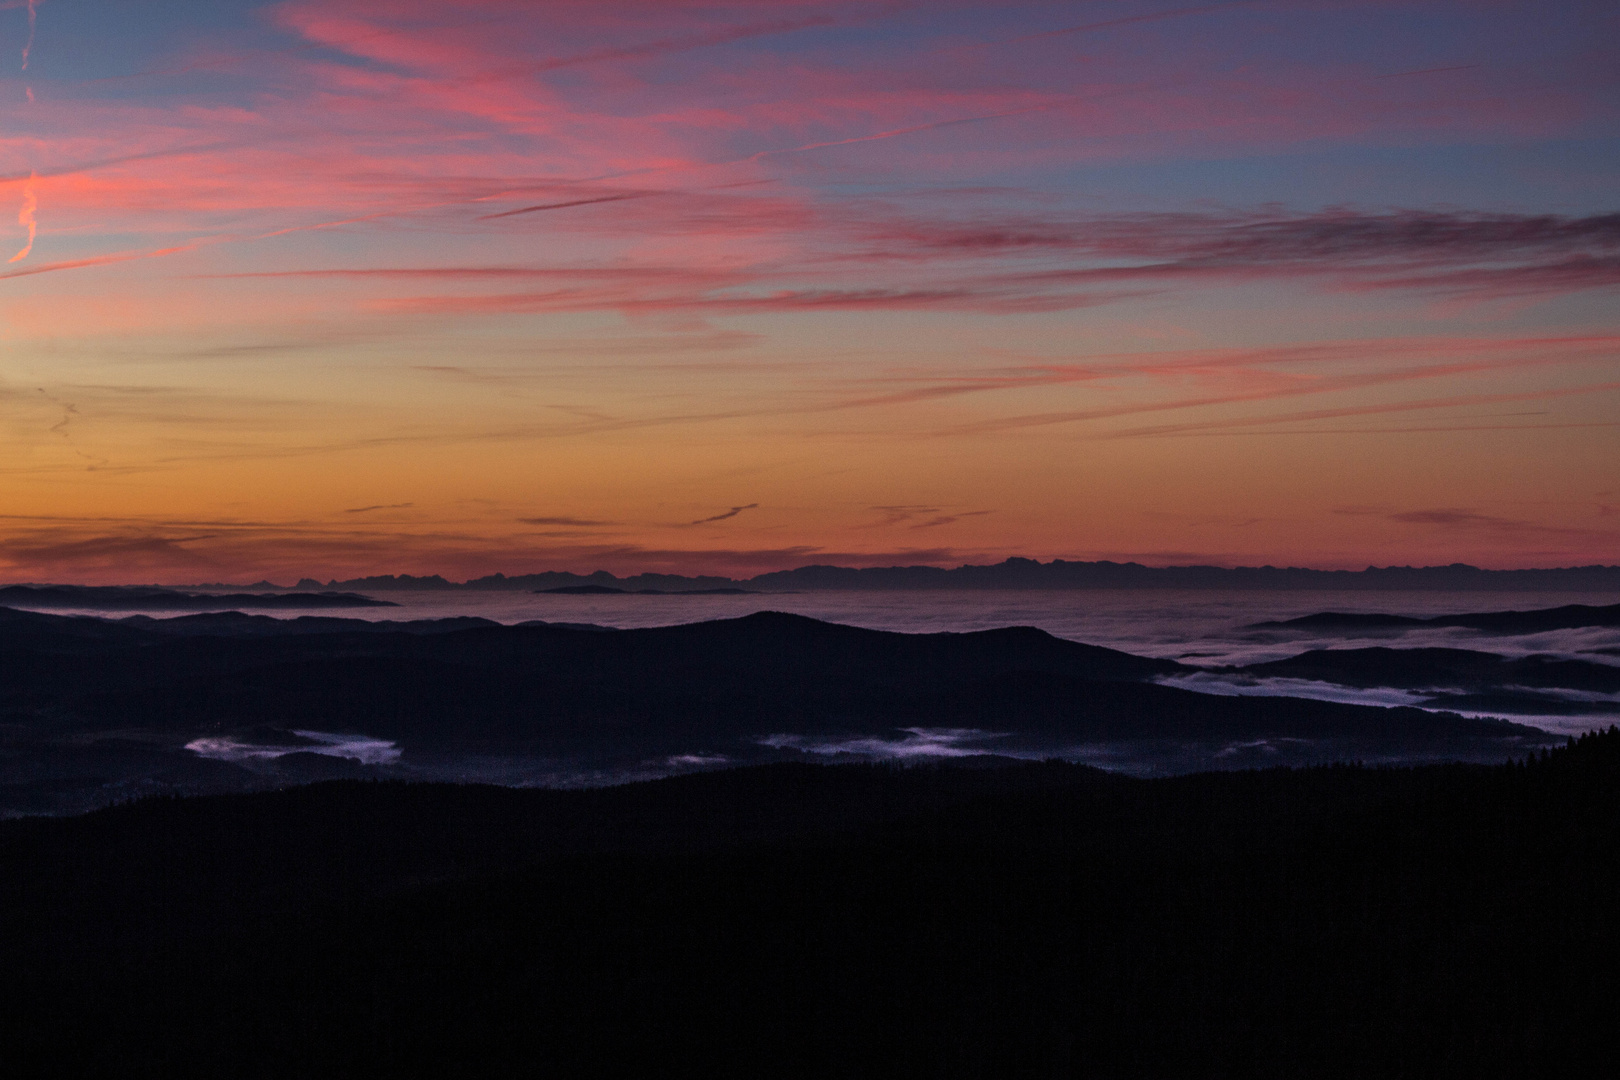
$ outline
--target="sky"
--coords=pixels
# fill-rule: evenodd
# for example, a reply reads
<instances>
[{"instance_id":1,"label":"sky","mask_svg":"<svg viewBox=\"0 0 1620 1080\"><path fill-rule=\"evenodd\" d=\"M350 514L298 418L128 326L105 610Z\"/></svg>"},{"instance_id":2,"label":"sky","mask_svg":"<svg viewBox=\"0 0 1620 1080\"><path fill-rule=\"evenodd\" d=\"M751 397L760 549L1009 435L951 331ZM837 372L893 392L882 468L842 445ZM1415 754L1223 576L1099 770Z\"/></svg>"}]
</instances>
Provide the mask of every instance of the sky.
<instances>
[{"instance_id":1,"label":"sky","mask_svg":"<svg viewBox=\"0 0 1620 1080\"><path fill-rule=\"evenodd\" d=\"M1497 568L1620 563L1620 4L1612 0L1266 0L1196 4L1134 0L456 0L0 0L0 487L0 580L171 583L438 572L452 578L546 570L751 574L812 563L955 565L1010 557L1345 568L1463 562Z\"/></svg>"}]
</instances>

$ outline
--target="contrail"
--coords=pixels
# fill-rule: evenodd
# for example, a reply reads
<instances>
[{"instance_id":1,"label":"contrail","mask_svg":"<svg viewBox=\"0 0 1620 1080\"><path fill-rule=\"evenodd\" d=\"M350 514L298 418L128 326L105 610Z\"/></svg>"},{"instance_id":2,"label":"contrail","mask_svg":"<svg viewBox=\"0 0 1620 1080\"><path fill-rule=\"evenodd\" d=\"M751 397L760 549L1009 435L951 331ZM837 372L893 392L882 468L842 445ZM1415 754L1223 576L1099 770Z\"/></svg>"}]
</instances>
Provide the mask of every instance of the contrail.
<instances>
[{"instance_id":1,"label":"contrail","mask_svg":"<svg viewBox=\"0 0 1620 1080\"><path fill-rule=\"evenodd\" d=\"M484 74L449 80L447 86L473 85L528 75L537 75L560 69L599 62L642 58L726 44L755 37L770 36L835 24L836 20L824 15L797 20L745 25L691 38L666 39L635 45L595 50L587 53L509 66Z\"/></svg>"},{"instance_id":2,"label":"contrail","mask_svg":"<svg viewBox=\"0 0 1620 1080\"><path fill-rule=\"evenodd\" d=\"M296 233L332 228L448 206L464 205L468 199L457 199L400 210L381 211L354 217L285 228L252 235L222 234L200 238L166 248L124 252L41 265L25 269L0 272L0 279L17 278L55 271L77 269L161 257L194 251L214 244L258 241ZM502 192L488 198L498 197Z\"/></svg>"},{"instance_id":3,"label":"contrail","mask_svg":"<svg viewBox=\"0 0 1620 1080\"><path fill-rule=\"evenodd\" d=\"M886 131L836 140L819 142L797 146L760 151L741 159L714 164L738 164L760 160L771 156L796 153L892 138L908 134L1023 115L1080 103L1083 99L1078 96L1069 96L1057 101L1002 112L930 122Z\"/></svg>"},{"instance_id":4,"label":"contrail","mask_svg":"<svg viewBox=\"0 0 1620 1080\"><path fill-rule=\"evenodd\" d=\"M1158 21L1188 15L1200 14L1240 6L1254 6L1255 0L1227 0L1227 2L1200 5L1134 16L1123 17L1028 34L985 44L990 45L1010 44L1081 33L1140 23Z\"/></svg>"},{"instance_id":5,"label":"contrail","mask_svg":"<svg viewBox=\"0 0 1620 1080\"><path fill-rule=\"evenodd\" d=\"M1428 74L1432 74L1479 68L1481 64L1474 63L1467 64L1419 69L1397 72L1381 76L1379 78L1392 78Z\"/></svg>"},{"instance_id":6,"label":"contrail","mask_svg":"<svg viewBox=\"0 0 1620 1080\"><path fill-rule=\"evenodd\" d=\"M0 183L16 182L38 176L50 177L65 176L118 164L175 156L239 148L247 144L231 141L219 141L123 155L76 163L14 173L0 174Z\"/></svg>"},{"instance_id":7,"label":"contrail","mask_svg":"<svg viewBox=\"0 0 1620 1080\"><path fill-rule=\"evenodd\" d=\"M159 257L195 250L205 244L206 240L162 249L120 253L83 259L44 264L30 268L0 272L0 280L23 277L61 270L75 269L113 264L140 259Z\"/></svg>"},{"instance_id":8,"label":"contrail","mask_svg":"<svg viewBox=\"0 0 1620 1080\"><path fill-rule=\"evenodd\" d=\"M611 202L647 197L659 192L631 192L618 194L535 205L498 213L481 216L475 220L491 220L540 211Z\"/></svg>"},{"instance_id":9,"label":"contrail","mask_svg":"<svg viewBox=\"0 0 1620 1080\"><path fill-rule=\"evenodd\" d=\"M27 39L22 49L22 61L20 70L24 71L28 70L30 54L34 40L37 17L37 0L27 0L27 6L28 34Z\"/></svg>"},{"instance_id":10,"label":"contrail","mask_svg":"<svg viewBox=\"0 0 1620 1080\"><path fill-rule=\"evenodd\" d=\"M37 227L35 216L37 208L37 197L35 189L35 176L31 174L24 188L22 204L18 216L18 223L27 229L27 239L23 248L8 260L8 263L17 263L28 256L34 243Z\"/></svg>"},{"instance_id":11,"label":"contrail","mask_svg":"<svg viewBox=\"0 0 1620 1080\"><path fill-rule=\"evenodd\" d=\"M746 25L693 38L667 39L514 65L489 73L448 80L447 85L471 85L598 62L640 58L728 43L752 37L778 34L836 23L832 18L819 16L800 20ZM152 76L175 75L270 57L327 49L345 50L349 46L371 40L413 32L413 28L394 28L334 41L310 41L286 48L205 60L177 67L147 70L86 80L85 85ZM513 18L508 15L447 23L421 28L438 30L491 24Z\"/></svg>"}]
</instances>

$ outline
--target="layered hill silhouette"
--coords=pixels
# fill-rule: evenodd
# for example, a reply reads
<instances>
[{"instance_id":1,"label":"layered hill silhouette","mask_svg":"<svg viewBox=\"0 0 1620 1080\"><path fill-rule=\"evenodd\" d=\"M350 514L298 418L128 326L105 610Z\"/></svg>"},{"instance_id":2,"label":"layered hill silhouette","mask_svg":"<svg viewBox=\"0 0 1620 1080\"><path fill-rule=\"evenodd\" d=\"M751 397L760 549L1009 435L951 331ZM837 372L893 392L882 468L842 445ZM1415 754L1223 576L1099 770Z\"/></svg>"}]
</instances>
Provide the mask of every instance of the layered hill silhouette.
<instances>
[{"instance_id":1,"label":"layered hill silhouette","mask_svg":"<svg viewBox=\"0 0 1620 1080\"><path fill-rule=\"evenodd\" d=\"M1429 693L1420 702L1423 707L1528 716L1613 716L1620 712L1620 665L1541 655L1514 658L1481 651L1443 648L1370 648L1312 650L1289 658L1219 670L1254 679L1285 678L1326 682L1348 687L1405 689Z\"/></svg>"},{"instance_id":2,"label":"layered hill silhouette","mask_svg":"<svg viewBox=\"0 0 1620 1080\"><path fill-rule=\"evenodd\" d=\"M1606 694L1620 693L1620 666L1545 656L1511 658L1474 650L1439 648L1372 648L1312 650L1290 658L1229 669L1256 676L1316 679L1350 686L1419 688L1462 687L1477 689L1509 686L1542 689L1565 689Z\"/></svg>"},{"instance_id":3,"label":"layered hill silhouette","mask_svg":"<svg viewBox=\"0 0 1620 1080\"><path fill-rule=\"evenodd\" d=\"M260 729L359 736L398 750L386 764L341 766L358 775L489 776L524 782L580 782L669 768L836 755L934 754L1077 755L1145 771L1354 758L1458 757L1497 760L1547 741L1546 733L1506 721L1287 698L1222 697L1156 684L1154 679L1192 671L1176 663L1067 641L1026 626L970 633L900 634L837 625L780 613L662 628L608 631L540 625L500 626L465 619L383 624L320 618L279 621L245 615L113 620L0 610L0 647L6 659L0 706L9 772L0 774L0 793L12 810L70 807L151 790L209 791L298 778L339 763L275 754L242 735Z\"/></svg>"},{"instance_id":4,"label":"layered hill silhouette","mask_svg":"<svg viewBox=\"0 0 1620 1080\"><path fill-rule=\"evenodd\" d=\"M1531 634L1558 630L1597 627L1620 627L1620 605L1592 606L1575 604L1548 609L1457 614L1423 618L1377 613L1325 612L1287 620L1254 623L1253 628L1335 632L1344 631L1400 632L1428 628L1462 628L1498 634Z\"/></svg>"},{"instance_id":5,"label":"layered hill silhouette","mask_svg":"<svg viewBox=\"0 0 1620 1080\"><path fill-rule=\"evenodd\" d=\"M398 604L348 592L206 593L142 586L10 585L0 587L0 606L15 608L63 608L112 611L123 610L172 610L217 611L247 608L283 610L329 608L392 607Z\"/></svg>"}]
</instances>

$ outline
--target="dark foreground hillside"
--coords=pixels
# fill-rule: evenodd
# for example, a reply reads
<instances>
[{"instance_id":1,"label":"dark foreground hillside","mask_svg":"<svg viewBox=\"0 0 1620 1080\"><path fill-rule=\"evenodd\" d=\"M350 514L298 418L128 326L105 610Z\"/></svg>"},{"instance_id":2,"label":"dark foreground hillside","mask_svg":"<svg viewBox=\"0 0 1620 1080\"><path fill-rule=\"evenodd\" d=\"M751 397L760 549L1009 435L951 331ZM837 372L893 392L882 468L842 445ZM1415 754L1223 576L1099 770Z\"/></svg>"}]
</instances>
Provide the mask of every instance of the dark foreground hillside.
<instances>
[{"instance_id":1,"label":"dark foreground hillside","mask_svg":"<svg viewBox=\"0 0 1620 1080\"><path fill-rule=\"evenodd\" d=\"M911 769L778 765L576 793L349 781L258 795L145 801L76 818L0 822L0 1065L7 1075L215 1077L668 1075L1014 1077L1582 1076L1620 1051L1620 732L1609 731L1525 764L1378 770L1336 767L1133 780L1067 764Z\"/></svg>"}]
</instances>

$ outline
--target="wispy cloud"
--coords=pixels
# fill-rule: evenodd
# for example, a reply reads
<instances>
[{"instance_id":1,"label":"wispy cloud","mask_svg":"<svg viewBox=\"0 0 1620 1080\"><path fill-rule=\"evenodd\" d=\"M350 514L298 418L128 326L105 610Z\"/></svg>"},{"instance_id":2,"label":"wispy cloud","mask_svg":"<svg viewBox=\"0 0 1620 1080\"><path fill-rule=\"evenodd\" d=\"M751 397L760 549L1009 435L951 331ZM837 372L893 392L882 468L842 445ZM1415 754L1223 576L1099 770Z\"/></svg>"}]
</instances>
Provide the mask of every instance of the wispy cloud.
<instances>
[{"instance_id":1,"label":"wispy cloud","mask_svg":"<svg viewBox=\"0 0 1620 1080\"><path fill-rule=\"evenodd\" d=\"M1438 529L1513 535L1534 535L1565 538L1620 540L1620 531L1566 526L1489 514L1470 508L1447 507L1393 512L1362 508L1339 508L1334 513L1344 516L1375 516L1403 525L1430 526Z\"/></svg>"},{"instance_id":2,"label":"wispy cloud","mask_svg":"<svg viewBox=\"0 0 1620 1080\"><path fill-rule=\"evenodd\" d=\"M901 526L913 530L933 528L954 524L961 519L988 515L993 512L988 510L956 511L946 511L937 506L923 505L893 505L872 507L883 515L880 521L869 527L876 528L887 528Z\"/></svg>"},{"instance_id":3,"label":"wispy cloud","mask_svg":"<svg viewBox=\"0 0 1620 1080\"><path fill-rule=\"evenodd\" d=\"M1390 73L1381 77L1390 78L1436 74L1474 69L1479 68L1480 64L1459 64L1424 68Z\"/></svg>"},{"instance_id":4,"label":"wispy cloud","mask_svg":"<svg viewBox=\"0 0 1620 1080\"><path fill-rule=\"evenodd\" d=\"M19 570L51 570L76 576L99 570L108 570L120 574L119 581L127 581L130 573L157 568L194 569L217 565L207 555L188 546L216 538L208 534L184 536L135 534L99 536L52 541L47 539L0 539L0 562Z\"/></svg>"},{"instance_id":5,"label":"wispy cloud","mask_svg":"<svg viewBox=\"0 0 1620 1080\"><path fill-rule=\"evenodd\" d=\"M1233 418L1211 421L1116 430L1106 433L1107 438L1124 438L1198 434L1218 434L1240 429L1353 417L1374 416L1599 394L1620 390L1620 381L1592 385L1486 395L1478 394L1340 407L1268 416ZM1477 427L1472 430L1503 429L1503 424L1489 428Z\"/></svg>"},{"instance_id":6,"label":"wispy cloud","mask_svg":"<svg viewBox=\"0 0 1620 1080\"><path fill-rule=\"evenodd\" d=\"M941 514L909 526L913 529L921 529L934 528L953 524L965 518L983 516L991 513L991 511L982 510L976 511L961 511L953 513Z\"/></svg>"},{"instance_id":7,"label":"wispy cloud","mask_svg":"<svg viewBox=\"0 0 1620 1080\"><path fill-rule=\"evenodd\" d=\"M1620 278L1620 213L1580 217L1416 211L1373 213L1344 209L1299 215L1230 212L1108 216L1067 221L1013 220L997 224L900 223L878 229L870 259L974 260L1028 257L1104 260L1106 265L1057 266L977 279L980 289L1023 289L1037 296L1042 289L1157 283L1166 286L1211 281L1314 276L1344 288L1494 293L1570 291L1615 284Z\"/></svg>"},{"instance_id":8,"label":"wispy cloud","mask_svg":"<svg viewBox=\"0 0 1620 1080\"><path fill-rule=\"evenodd\" d=\"M544 517L518 518L521 523L539 526L556 526L599 527L619 524L612 521L579 518L563 516Z\"/></svg>"},{"instance_id":9,"label":"wispy cloud","mask_svg":"<svg viewBox=\"0 0 1620 1080\"><path fill-rule=\"evenodd\" d=\"M215 581L220 570L276 580L354 576L378 571L446 575L456 580L495 572L524 573L545 570L696 573L719 573L742 576L819 562L856 566L933 564L960 560L960 552L946 547L852 550L807 544L766 547L665 547L642 543L560 539L537 544L533 533L505 536L429 528L417 531L312 522L215 522L203 529L166 519L107 519L62 517L49 520L3 519L7 529L0 531L0 581L78 580L128 583L132 579L186 583L204 571Z\"/></svg>"},{"instance_id":10,"label":"wispy cloud","mask_svg":"<svg viewBox=\"0 0 1620 1080\"><path fill-rule=\"evenodd\" d=\"M682 268L668 265L338 268L270 273L383 281L394 279L454 284L459 291L372 300L383 311L445 316L534 314L612 310L629 315L686 312L725 315L828 311L953 311L1010 315L1078 310L1174 289L1258 281L1313 282L1326 289L1492 297L1569 292L1620 285L1620 213L1577 217L1406 212L1370 214L1347 210L1290 216L1234 213L1134 216L962 226L941 222L879 222L850 217L817 225L845 246L818 249L814 260L751 266ZM488 215L493 217L640 198L649 193L623 193L554 202ZM568 287L516 292L461 292L461 286L524 280L568 282ZM847 280L879 276L881 285L824 284L829 279Z\"/></svg>"},{"instance_id":11,"label":"wispy cloud","mask_svg":"<svg viewBox=\"0 0 1620 1080\"><path fill-rule=\"evenodd\" d=\"M128 22L50 21L28 71L39 99L0 101L0 202L14 263L0 267L7 370L0 405L0 504L29 508L167 506L155 519L6 526L0 540L95 575L203 556L222 566L331 570L588 565L834 559L839 537L1043 537L1043 550L1195 551L1202 541L1172 534L1225 515L1272 550L1309 533L1331 548L1349 517L1319 528L1282 508L1291 468L1265 436L1419 432L1483 471L1502 442L1541 430L1558 453L1526 456L1502 482L1563 491L1606 460L1618 340L1605 300L1620 284L1620 214L1603 202L1614 171L1589 138L1612 111L1612 79L1583 16L1549 5L1353 5L1309 3L1112 0L1106 5L828 0L465 0L283 0L250 19L228 6L204 25L163 4ZM1597 541L1368 518L1413 544L1574 549ZM1215 499L1190 483L1220 454L1234 506L1190 506L1176 522L1137 513L1158 498ZM1399 480L1400 512L1459 501L1416 473ZM13 25L13 76L29 0L0 0ZM368 504L339 492L408 493L414 505ZM699 552L705 532L755 538ZM490 501L478 513L443 510L455 497ZM739 491L772 510L726 509ZM1323 483L1374 484L1348 468Z\"/></svg>"},{"instance_id":12,"label":"wispy cloud","mask_svg":"<svg viewBox=\"0 0 1620 1080\"><path fill-rule=\"evenodd\" d=\"M740 506L735 506L724 512L708 517L695 520L689 524L698 525L726 520L737 516L745 511L758 508L758 502Z\"/></svg>"},{"instance_id":13,"label":"wispy cloud","mask_svg":"<svg viewBox=\"0 0 1620 1080\"><path fill-rule=\"evenodd\" d=\"M834 25L837 20L829 15L814 15L809 17L727 27L709 33L668 38L592 50L573 55L536 61L508 64L478 74L451 79L450 86L475 85L544 74L576 67L610 62L648 59L739 42L755 38L768 37Z\"/></svg>"},{"instance_id":14,"label":"wispy cloud","mask_svg":"<svg viewBox=\"0 0 1620 1080\"><path fill-rule=\"evenodd\" d=\"M1027 34L988 43L981 47L1015 44L1051 39L1190 16L1217 12L1238 8L1248 8L1257 6L1259 0L1229 0L1229 2L1199 5L1079 24Z\"/></svg>"}]
</instances>

